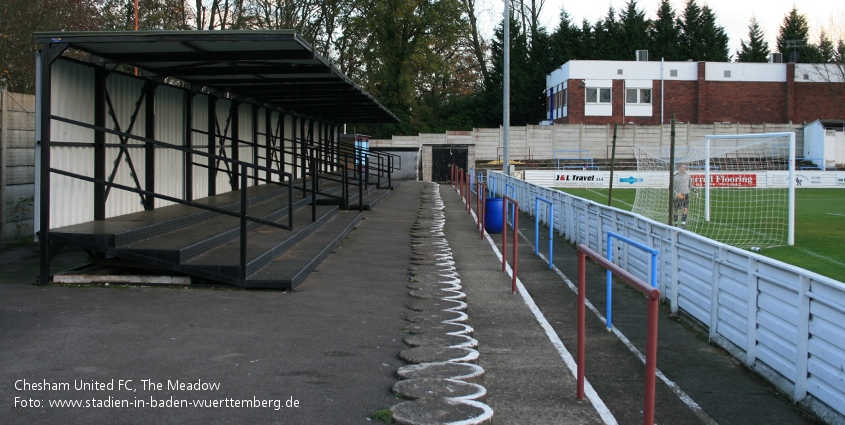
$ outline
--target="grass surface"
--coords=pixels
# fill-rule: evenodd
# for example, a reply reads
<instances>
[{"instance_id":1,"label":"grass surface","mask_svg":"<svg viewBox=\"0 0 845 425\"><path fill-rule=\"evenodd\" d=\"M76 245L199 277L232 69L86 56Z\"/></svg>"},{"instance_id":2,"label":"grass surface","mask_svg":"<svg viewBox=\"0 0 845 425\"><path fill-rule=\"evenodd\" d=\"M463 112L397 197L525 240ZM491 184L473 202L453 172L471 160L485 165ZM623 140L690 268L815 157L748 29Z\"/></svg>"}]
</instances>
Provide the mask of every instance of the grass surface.
<instances>
[{"instance_id":1,"label":"grass surface","mask_svg":"<svg viewBox=\"0 0 845 425\"><path fill-rule=\"evenodd\" d=\"M759 254L797 266L840 281L845 282L845 217L845 190L835 189L797 189L796 194L795 245L763 249ZM608 189L591 189L557 188L561 191L606 205L608 200ZM614 189L611 206L628 211L632 210L636 189Z\"/></svg>"}]
</instances>

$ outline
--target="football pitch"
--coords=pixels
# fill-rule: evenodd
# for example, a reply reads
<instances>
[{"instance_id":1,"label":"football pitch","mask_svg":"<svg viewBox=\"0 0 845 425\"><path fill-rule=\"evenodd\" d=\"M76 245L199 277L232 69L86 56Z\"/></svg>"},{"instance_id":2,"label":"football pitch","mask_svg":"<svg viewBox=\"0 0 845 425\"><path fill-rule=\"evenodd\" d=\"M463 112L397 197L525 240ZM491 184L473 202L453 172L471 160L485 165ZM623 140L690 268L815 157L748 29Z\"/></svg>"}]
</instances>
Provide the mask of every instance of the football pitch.
<instances>
[{"instance_id":1,"label":"football pitch","mask_svg":"<svg viewBox=\"0 0 845 425\"><path fill-rule=\"evenodd\" d=\"M845 190L835 189L797 189L796 193L795 210L795 245L764 248L759 254L797 266L840 281L845 282L845 216ZM561 191L606 205L608 201L608 189L556 188ZM611 206L628 211L633 208L636 189L614 189ZM708 237L705 228L698 231Z\"/></svg>"}]
</instances>

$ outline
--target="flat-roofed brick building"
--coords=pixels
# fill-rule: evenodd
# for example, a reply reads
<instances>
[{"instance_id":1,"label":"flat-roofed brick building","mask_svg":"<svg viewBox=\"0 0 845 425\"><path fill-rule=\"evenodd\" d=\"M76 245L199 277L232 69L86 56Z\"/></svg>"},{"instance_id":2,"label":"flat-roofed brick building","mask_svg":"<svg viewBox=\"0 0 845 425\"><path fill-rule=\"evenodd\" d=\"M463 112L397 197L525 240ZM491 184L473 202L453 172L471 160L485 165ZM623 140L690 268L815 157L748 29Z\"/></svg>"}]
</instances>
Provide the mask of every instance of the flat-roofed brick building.
<instances>
[{"instance_id":1,"label":"flat-roofed brick building","mask_svg":"<svg viewBox=\"0 0 845 425\"><path fill-rule=\"evenodd\" d=\"M696 62L630 61L582 61L572 60L546 76L547 121L563 124L657 124L669 122L673 114L678 121L700 124L718 122L765 123L809 122L819 119L845 119L845 80L842 66L829 64Z\"/></svg>"}]
</instances>

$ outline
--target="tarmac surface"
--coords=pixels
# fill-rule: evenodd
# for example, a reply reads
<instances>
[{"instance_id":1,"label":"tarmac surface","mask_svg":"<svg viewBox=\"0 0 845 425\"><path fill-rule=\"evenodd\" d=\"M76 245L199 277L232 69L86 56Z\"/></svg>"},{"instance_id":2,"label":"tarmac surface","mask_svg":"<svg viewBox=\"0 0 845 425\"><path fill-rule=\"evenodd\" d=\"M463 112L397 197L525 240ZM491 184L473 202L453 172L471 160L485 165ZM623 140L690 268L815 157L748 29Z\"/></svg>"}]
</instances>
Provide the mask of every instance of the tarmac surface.
<instances>
[{"instance_id":1,"label":"tarmac surface","mask_svg":"<svg viewBox=\"0 0 845 425\"><path fill-rule=\"evenodd\" d=\"M567 282L576 276L576 249L556 236L553 269L533 252L533 221L522 217L517 294L511 293L511 278L500 269L501 234L483 238L453 187L404 181L373 209L294 292L119 285L37 286L38 254L36 244L7 245L0 252L0 424L64 423L162 423L371 424L407 400L393 394L400 368L406 367L408 326L417 323L420 299L413 296L415 276L429 264L419 258L414 239L420 232L421 206L429 192L439 192L443 207L442 236L448 243L452 269L459 277L466 316L462 323L472 328L471 338L477 342L475 363L485 371L475 382L487 390L481 402L492 409L492 418L477 423L514 424L642 424L644 364L629 346L644 352L646 301L640 293L622 284L614 284L614 325L629 343L607 330L600 317L588 310L586 379L595 392L587 400L577 401L572 360L576 345L576 295ZM683 318L661 310L657 367L664 378L657 381L655 424L819 424L719 348L709 344L705 334ZM604 312L604 270L592 264L588 271L588 298L599 312ZM60 255L53 263L54 272L86 261L84 253L73 251ZM67 407L74 402L89 407Z\"/></svg>"}]
</instances>

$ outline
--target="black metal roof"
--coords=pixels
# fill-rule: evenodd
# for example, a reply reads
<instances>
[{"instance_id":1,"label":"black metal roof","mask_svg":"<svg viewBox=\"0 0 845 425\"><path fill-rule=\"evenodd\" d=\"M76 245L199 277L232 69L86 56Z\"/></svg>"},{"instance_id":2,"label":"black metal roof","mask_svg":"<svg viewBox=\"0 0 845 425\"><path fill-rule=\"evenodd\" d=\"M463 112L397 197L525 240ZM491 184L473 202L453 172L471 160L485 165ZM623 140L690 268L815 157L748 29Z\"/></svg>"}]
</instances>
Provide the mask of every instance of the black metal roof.
<instances>
[{"instance_id":1,"label":"black metal roof","mask_svg":"<svg viewBox=\"0 0 845 425\"><path fill-rule=\"evenodd\" d=\"M39 32L35 34L41 44L64 44L68 47L89 53L108 62L133 66L157 76L171 77L219 92L227 92L233 97L284 110L290 113L337 123L398 122L398 118L368 93L314 51L313 47L292 30L252 30L248 31L148 31L126 32Z\"/></svg>"}]
</instances>

